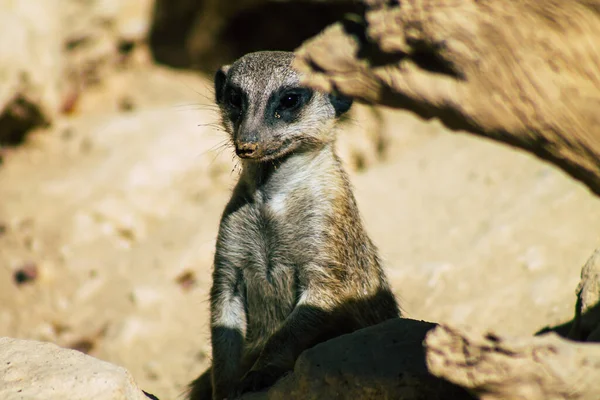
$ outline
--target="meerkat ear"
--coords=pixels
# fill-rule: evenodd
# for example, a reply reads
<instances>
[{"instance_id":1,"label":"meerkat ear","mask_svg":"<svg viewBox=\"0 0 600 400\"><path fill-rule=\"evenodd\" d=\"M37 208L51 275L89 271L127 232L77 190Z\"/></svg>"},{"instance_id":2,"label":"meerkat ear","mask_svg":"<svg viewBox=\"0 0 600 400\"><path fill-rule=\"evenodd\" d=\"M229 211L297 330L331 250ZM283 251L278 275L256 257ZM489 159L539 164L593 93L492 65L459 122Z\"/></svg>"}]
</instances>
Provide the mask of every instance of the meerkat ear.
<instances>
[{"instance_id":1,"label":"meerkat ear","mask_svg":"<svg viewBox=\"0 0 600 400\"><path fill-rule=\"evenodd\" d=\"M329 96L329 100L333 106L335 110L336 117L340 116L349 110L353 102L351 98L336 94L331 93Z\"/></svg>"},{"instance_id":2,"label":"meerkat ear","mask_svg":"<svg viewBox=\"0 0 600 400\"><path fill-rule=\"evenodd\" d=\"M226 81L227 73L231 65L225 65L220 68L215 74L214 81L215 99L217 104L221 104L223 99L225 85Z\"/></svg>"}]
</instances>

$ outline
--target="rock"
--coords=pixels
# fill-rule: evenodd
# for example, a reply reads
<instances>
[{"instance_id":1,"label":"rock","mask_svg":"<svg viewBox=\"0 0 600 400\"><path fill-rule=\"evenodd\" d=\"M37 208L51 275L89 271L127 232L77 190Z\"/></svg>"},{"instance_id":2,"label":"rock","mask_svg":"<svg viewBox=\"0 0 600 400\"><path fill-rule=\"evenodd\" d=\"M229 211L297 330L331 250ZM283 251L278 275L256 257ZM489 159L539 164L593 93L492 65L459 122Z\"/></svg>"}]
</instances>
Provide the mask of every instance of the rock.
<instances>
[{"instance_id":1,"label":"rock","mask_svg":"<svg viewBox=\"0 0 600 400\"><path fill-rule=\"evenodd\" d=\"M577 299L574 322L568 335L570 339L576 340L600 342L600 248L597 248L581 270L581 279L576 290Z\"/></svg>"},{"instance_id":2,"label":"rock","mask_svg":"<svg viewBox=\"0 0 600 400\"><path fill-rule=\"evenodd\" d=\"M0 338L0 397L4 400L28 399L61 400L66 399L75 400L80 399L109 400L147 400L146 395L136 385L128 371L123 368L86 355L78 351L61 348L53 344L34 341L5 338Z\"/></svg>"},{"instance_id":3,"label":"rock","mask_svg":"<svg viewBox=\"0 0 600 400\"><path fill-rule=\"evenodd\" d=\"M427 334L425 344L427 351L427 364L431 373L466 388L486 400L543 400L547 399L566 400L595 400L600 398L600 345L588 343L579 343L566 340L553 333L549 333L535 337L509 337L489 332L480 332L468 331L444 325L440 325Z\"/></svg>"},{"instance_id":4,"label":"rock","mask_svg":"<svg viewBox=\"0 0 600 400\"><path fill-rule=\"evenodd\" d=\"M437 326L432 323L407 319L394 319L320 344L304 352L296 363L294 372L282 379L266 392L245 395L244 400L277 399L291 400L296 399L308 400L313 399L351 399L355 400L388 399L418 400L473 399L467 392L428 373L422 343L428 331Z\"/></svg>"},{"instance_id":5,"label":"rock","mask_svg":"<svg viewBox=\"0 0 600 400\"><path fill-rule=\"evenodd\" d=\"M135 47L144 43L150 29L151 13L153 0L94 0L85 2L70 0L65 3L64 10L61 17L64 28L62 40L65 48L68 61L68 73L71 79L82 80L79 84L84 85L97 82L103 80Z\"/></svg>"},{"instance_id":6,"label":"rock","mask_svg":"<svg viewBox=\"0 0 600 400\"><path fill-rule=\"evenodd\" d=\"M600 249L598 247L583 267L581 274L581 280L577 289L577 293L581 307L581 313L586 313L600 302Z\"/></svg>"},{"instance_id":7,"label":"rock","mask_svg":"<svg viewBox=\"0 0 600 400\"><path fill-rule=\"evenodd\" d=\"M296 68L305 74L305 84L326 91L332 90L371 103L410 110L425 118L438 118L451 130L463 130L519 147L553 163L600 195L600 120L597 111L600 101L600 85L597 49L600 44L600 15L597 11L598 3L583 0L553 3L553 7L541 6L537 0L476 2L471 0L364 0L366 7L364 18L350 18L331 26L296 50ZM560 21L560 29L554 24L548 21ZM531 82L545 82L539 86Z\"/></svg>"},{"instance_id":8,"label":"rock","mask_svg":"<svg viewBox=\"0 0 600 400\"><path fill-rule=\"evenodd\" d=\"M152 0L135 1L137 0L119 1L98 0L82 2L75 0L62 1L54 0L43 1L29 0L14 1L0 0L0 24L3 30L0 40L0 111L0 144L16 145L22 142L26 133L35 127L51 123L59 112L70 113L74 111L79 94L86 85L98 82L123 62L126 57L131 57L132 49L145 41L149 30Z\"/></svg>"},{"instance_id":9,"label":"rock","mask_svg":"<svg viewBox=\"0 0 600 400\"><path fill-rule=\"evenodd\" d=\"M55 108L58 102L60 81L59 77L62 66L60 54L62 49L59 37L59 3L55 0L41 2L33 1L13 1L1 0L0 5L0 23L3 33L0 37L0 90L0 144L15 144L21 141L24 133L34 127L44 124Z\"/></svg>"}]
</instances>

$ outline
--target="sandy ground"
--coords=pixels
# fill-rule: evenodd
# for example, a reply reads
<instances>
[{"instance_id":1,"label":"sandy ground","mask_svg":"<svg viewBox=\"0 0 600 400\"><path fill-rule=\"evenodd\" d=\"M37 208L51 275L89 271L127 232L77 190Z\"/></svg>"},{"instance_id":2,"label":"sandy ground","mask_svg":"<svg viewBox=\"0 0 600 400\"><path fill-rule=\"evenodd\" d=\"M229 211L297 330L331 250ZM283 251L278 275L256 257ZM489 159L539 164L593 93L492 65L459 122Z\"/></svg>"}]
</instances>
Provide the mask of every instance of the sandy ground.
<instances>
[{"instance_id":1,"label":"sandy ground","mask_svg":"<svg viewBox=\"0 0 600 400\"><path fill-rule=\"evenodd\" d=\"M236 177L231 151L222 147L226 137L211 125L218 120L211 102L211 79L149 66L119 73L83 98L76 113L33 135L24 146L5 152L0 178L0 335L45 340L89 351L92 355L128 367L142 388L164 399L178 398L187 383L209 364L208 309L211 264L219 218ZM385 111L388 144L386 159L351 175L358 201L369 231L382 252L393 287L408 317L491 328L510 334L529 334L571 318L580 268L600 242L600 200L557 169L522 152L478 138L447 131L435 122L423 122L407 113ZM23 267L36 267L40 274L34 282L15 284L14 273Z\"/></svg>"}]
</instances>

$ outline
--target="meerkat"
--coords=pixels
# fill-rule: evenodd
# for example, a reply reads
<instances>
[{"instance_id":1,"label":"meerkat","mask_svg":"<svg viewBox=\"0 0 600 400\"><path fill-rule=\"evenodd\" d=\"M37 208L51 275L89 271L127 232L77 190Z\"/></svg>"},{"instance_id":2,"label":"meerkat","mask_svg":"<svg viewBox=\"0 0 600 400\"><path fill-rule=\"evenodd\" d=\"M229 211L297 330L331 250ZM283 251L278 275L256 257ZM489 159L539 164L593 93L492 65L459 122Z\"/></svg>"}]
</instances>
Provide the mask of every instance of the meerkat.
<instances>
[{"instance_id":1,"label":"meerkat","mask_svg":"<svg viewBox=\"0 0 600 400\"><path fill-rule=\"evenodd\" d=\"M229 135L241 164L240 178L222 216L217 241L210 295L212 367L190 385L189 400L231 400L246 392L266 388L292 369L301 352L325 340L400 316L398 304L387 282L376 248L365 231L348 178L334 150L336 120L351 108L351 99L319 92L300 86L298 74L290 67L295 55L287 52L257 52L245 55L229 66L222 67L215 75L215 94L224 129Z\"/></svg>"}]
</instances>

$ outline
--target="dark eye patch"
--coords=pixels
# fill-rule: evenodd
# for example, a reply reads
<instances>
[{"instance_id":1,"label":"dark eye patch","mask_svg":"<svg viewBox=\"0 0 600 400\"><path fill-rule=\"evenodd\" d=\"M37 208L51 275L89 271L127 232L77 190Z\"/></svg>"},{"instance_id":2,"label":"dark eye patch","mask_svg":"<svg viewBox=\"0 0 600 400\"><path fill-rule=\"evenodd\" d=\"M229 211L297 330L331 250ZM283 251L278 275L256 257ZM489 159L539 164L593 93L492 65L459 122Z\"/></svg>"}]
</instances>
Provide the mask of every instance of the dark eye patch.
<instances>
[{"instance_id":1,"label":"dark eye patch","mask_svg":"<svg viewBox=\"0 0 600 400\"><path fill-rule=\"evenodd\" d=\"M229 113L232 119L237 119L247 107L247 95L240 89L234 86L228 86L225 90L223 100L223 105Z\"/></svg>"},{"instance_id":2,"label":"dark eye patch","mask_svg":"<svg viewBox=\"0 0 600 400\"><path fill-rule=\"evenodd\" d=\"M243 105L242 95L237 90L231 89L226 93L226 101L229 106L236 108L241 109Z\"/></svg>"},{"instance_id":3,"label":"dark eye patch","mask_svg":"<svg viewBox=\"0 0 600 400\"><path fill-rule=\"evenodd\" d=\"M282 88L271 95L266 108L266 120L275 123L279 121L290 123L297 119L300 109L309 102L314 92L310 89L301 87L292 87L290 88Z\"/></svg>"}]
</instances>

